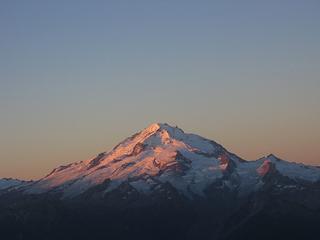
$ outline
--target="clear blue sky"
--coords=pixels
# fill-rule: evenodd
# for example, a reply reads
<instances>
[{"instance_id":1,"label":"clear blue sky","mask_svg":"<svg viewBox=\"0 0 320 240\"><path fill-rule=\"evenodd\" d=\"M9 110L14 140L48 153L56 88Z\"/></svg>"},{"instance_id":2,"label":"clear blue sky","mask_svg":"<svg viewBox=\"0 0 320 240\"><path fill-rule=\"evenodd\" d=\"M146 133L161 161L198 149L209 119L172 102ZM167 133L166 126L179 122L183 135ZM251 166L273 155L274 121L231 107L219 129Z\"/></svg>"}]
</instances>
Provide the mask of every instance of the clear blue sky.
<instances>
[{"instance_id":1,"label":"clear blue sky","mask_svg":"<svg viewBox=\"0 0 320 240\"><path fill-rule=\"evenodd\" d=\"M44 175L55 166L87 158L98 152L108 150L119 141L153 122L166 122L179 126L188 132L194 132L216 140L244 158L253 159L272 152L290 160L320 165L320 2L316 0L266 1L151 1L86 1L2 0L0 12L0 177L36 178Z\"/></svg>"}]
</instances>

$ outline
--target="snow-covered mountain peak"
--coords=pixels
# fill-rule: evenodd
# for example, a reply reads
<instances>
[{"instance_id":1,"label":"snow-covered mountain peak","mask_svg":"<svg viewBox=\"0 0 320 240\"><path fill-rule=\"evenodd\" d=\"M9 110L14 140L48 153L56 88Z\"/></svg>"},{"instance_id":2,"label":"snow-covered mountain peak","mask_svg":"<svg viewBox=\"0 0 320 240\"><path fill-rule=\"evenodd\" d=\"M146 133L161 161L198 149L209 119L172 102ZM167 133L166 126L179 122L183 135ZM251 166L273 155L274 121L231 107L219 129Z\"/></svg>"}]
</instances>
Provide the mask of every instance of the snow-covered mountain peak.
<instances>
[{"instance_id":1,"label":"snow-covered mountain peak","mask_svg":"<svg viewBox=\"0 0 320 240\"><path fill-rule=\"evenodd\" d=\"M170 134L172 135L176 134L180 134L184 133L182 129L178 128L177 126L175 127L170 125L166 123L153 123L151 124L140 132L139 133L139 134L146 135L151 135L157 132L158 131L166 131Z\"/></svg>"},{"instance_id":2,"label":"snow-covered mountain peak","mask_svg":"<svg viewBox=\"0 0 320 240\"><path fill-rule=\"evenodd\" d=\"M143 150L158 149L158 151L165 149L174 148L178 150L182 148L186 148L191 151L195 151L200 152L206 154L212 154L218 149L223 148L214 142L194 134L187 134L181 129L177 127L173 127L165 123L164 124L158 123L154 123L148 127L128 138L119 144L110 152L105 155L113 158L117 158L122 156L126 156L134 154L140 154Z\"/></svg>"},{"instance_id":3,"label":"snow-covered mountain peak","mask_svg":"<svg viewBox=\"0 0 320 240\"><path fill-rule=\"evenodd\" d=\"M111 152L100 155L100 160L103 160L103 158L121 158L126 157L132 155L137 155L146 150L163 148L167 145L172 145L181 146L184 144L178 141L183 141L184 138L187 138L182 130L176 127L173 127L167 124L154 123L148 127L128 138L117 145Z\"/></svg>"},{"instance_id":4,"label":"snow-covered mountain peak","mask_svg":"<svg viewBox=\"0 0 320 240\"><path fill-rule=\"evenodd\" d=\"M273 154L270 154L265 157L265 158L272 162L283 161L285 160L280 159L280 158Z\"/></svg>"},{"instance_id":5,"label":"snow-covered mountain peak","mask_svg":"<svg viewBox=\"0 0 320 240\"><path fill-rule=\"evenodd\" d=\"M278 157L273 154L269 154L269 155L258 160L258 161L262 161L263 163L259 169L260 169L258 174L265 175L260 173L265 172L269 172L271 168L275 169L283 175L296 180L304 180L313 182L320 181L320 169L314 166L310 166L300 163L290 162L282 159Z\"/></svg>"},{"instance_id":6,"label":"snow-covered mountain peak","mask_svg":"<svg viewBox=\"0 0 320 240\"><path fill-rule=\"evenodd\" d=\"M180 184L179 188L186 190L189 184L195 182L195 188L200 192L213 179L223 176L223 172L230 169L235 157L229 158L229 153L220 145L212 141L194 134L189 134L178 128L165 124L155 123L121 142L109 152L104 152L91 159L59 167L54 170L48 175L35 184L34 190L39 191L46 190L60 187L67 188L70 194L76 194L85 190L108 179L112 180L115 185L132 178L141 178L145 176L151 177L155 179L159 182L171 182L173 185ZM182 178L178 181L177 182L177 178Z\"/></svg>"},{"instance_id":7,"label":"snow-covered mountain peak","mask_svg":"<svg viewBox=\"0 0 320 240\"><path fill-rule=\"evenodd\" d=\"M136 135L145 139L144 140L149 137L158 133L160 133L159 136L160 137L163 139L173 139L182 140L186 137L184 131L176 126L177 127L170 126L169 124L165 123L154 123L152 124Z\"/></svg>"},{"instance_id":8,"label":"snow-covered mountain peak","mask_svg":"<svg viewBox=\"0 0 320 240\"><path fill-rule=\"evenodd\" d=\"M223 186L248 193L259 186L260 179L275 172L293 179L303 179L309 181L320 181L320 169L283 161L272 154L255 161L246 161L231 153L217 143L213 141L194 134L186 133L178 127L173 127L167 124L154 123L120 143L110 151L101 153L91 159L74 163L56 168L48 175L34 184L28 191L33 193L38 192L44 192L53 190L62 191L65 197L72 197L80 194L95 186L103 183L107 180L111 182L106 191L111 191L124 183L129 184L138 191L146 193L163 184L170 184L177 190L186 195L202 195L207 187L217 181L223 182Z\"/></svg>"}]
</instances>

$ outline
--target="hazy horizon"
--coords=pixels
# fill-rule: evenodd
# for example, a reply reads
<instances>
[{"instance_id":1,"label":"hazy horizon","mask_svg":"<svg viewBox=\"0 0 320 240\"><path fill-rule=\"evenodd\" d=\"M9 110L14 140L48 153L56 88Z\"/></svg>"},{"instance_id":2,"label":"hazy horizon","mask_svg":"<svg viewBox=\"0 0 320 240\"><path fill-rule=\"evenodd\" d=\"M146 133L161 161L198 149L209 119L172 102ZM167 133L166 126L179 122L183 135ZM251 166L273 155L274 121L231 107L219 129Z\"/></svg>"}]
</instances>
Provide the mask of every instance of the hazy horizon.
<instances>
[{"instance_id":1,"label":"hazy horizon","mask_svg":"<svg viewBox=\"0 0 320 240\"><path fill-rule=\"evenodd\" d=\"M57 166L87 159L103 151L109 150L125 138L155 122L165 122L179 127L189 133L194 133L218 142L230 151L245 159L253 160L272 153L285 160L320 166L320 71L320 2L311 0L303 1L269 1L265 2L245 1L237 2L227 1L49 1L8 1L4 0L0 9L0 84L0 133L0 177L35 179L44 176Z\"/></svg>"}]
</instances>

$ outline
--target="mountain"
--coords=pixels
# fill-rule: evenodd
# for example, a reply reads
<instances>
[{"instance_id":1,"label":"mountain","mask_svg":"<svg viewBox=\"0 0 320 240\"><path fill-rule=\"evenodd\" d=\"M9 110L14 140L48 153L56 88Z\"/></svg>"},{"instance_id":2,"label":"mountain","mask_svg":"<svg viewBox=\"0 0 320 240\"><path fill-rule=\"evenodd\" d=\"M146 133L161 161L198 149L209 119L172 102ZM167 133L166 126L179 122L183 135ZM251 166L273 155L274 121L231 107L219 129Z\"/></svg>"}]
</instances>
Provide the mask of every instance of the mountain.
<instances>
[{"instance_id":1,"label":"mountain","mask_svg":"<svg viewBox=\"0 0 320 240\"><path fill-rule=\"evenodd\" d=\"M8 190L16 187L20 187L26 184L28 182L21 180L9 178L2 178L4 179L0 179L0 191L3 190Z\"/></svg>"},{"instance_id":2,"label":"mountain","mask_svg":"<svg viewBox=\"0 0 320 240\"><path fill-rule=\"evenodd\" d=\"M194 134L186 133L178 127L156 123L126 139L108 152L101 153L91 159L60 166L43 178L33 182L24 182L16 180L0 180L0 203L4 208L1 215L0 207L0 226L8 226L8 218L11 226L5 230L6 235L15 239L50 239L104 239L110 237L127 240L131 236L148 239L151 233L154 239L255 239L283 238L298 239L304 238L315 239L313 233L317 231L316 223L320 218L320 168L281 160L272 154L254 161L247 161L230 152L218 143ZM11 228L15 234L7 231ZM39 226L34 230L34 223Z\"/></svg>"},{"instance_id":3,"label":"mountain","mask_svg":"<svg viewBox=\"0 0 320 240\"><path fill-rule=\"evenodd\" d=\"M266 175L276 172L293 180L301 180L311 182L316 182L320 180L320 168L286 162L272 155L263 158L256 161L246 161L229 152L220 145L215 142L193 134L188 134L176 127L172 127L166 124L153 124L142 131L123 141L111 151L101 153L92 159L58 167L45 177L36 182L32 187L27 190L28 193L41 193L50 191L61 192L65 198L71 198L83 193L89 189L106 181L111 180L106 192L113 190L126 181L138 191L146 194L158 186L167 182L180 192L189 197L196 195L203 195L206 188L214 181L223 180L225 185L232 189L237 189L240 194L247 194L263 186L262 182Z\"/></svg>"}]
</instances>

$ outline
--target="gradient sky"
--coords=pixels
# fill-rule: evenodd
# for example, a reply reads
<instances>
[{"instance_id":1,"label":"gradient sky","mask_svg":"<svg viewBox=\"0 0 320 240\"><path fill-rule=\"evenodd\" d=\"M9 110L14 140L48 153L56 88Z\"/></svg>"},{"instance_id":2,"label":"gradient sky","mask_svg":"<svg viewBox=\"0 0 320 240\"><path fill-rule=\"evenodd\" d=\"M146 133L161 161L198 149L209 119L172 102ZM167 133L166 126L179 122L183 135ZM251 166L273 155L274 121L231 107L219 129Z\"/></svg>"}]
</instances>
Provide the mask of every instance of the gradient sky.
<instances>
[{"instance_id":1,"label":"gradient sky","mask_svg":"<svg viewBox=\"0 0 320 240\"><path fill-rule=\"evenodd\" d=\"M216 1L176 1L172 0L150 1L88 1L1 0L0 8L0 177L37 178L45 175L53 168L59 165L86 159L100 152L108 150L120 141L154 122L166 122L217 141L233 152L246 159L256 159L271 152L287 160L320 165L320 0Z\"/></svg>"}]
</instances>

